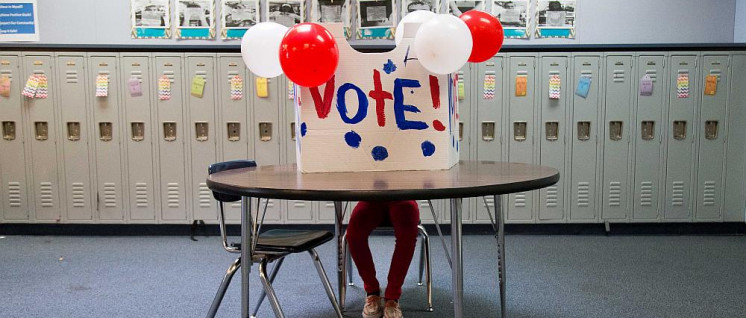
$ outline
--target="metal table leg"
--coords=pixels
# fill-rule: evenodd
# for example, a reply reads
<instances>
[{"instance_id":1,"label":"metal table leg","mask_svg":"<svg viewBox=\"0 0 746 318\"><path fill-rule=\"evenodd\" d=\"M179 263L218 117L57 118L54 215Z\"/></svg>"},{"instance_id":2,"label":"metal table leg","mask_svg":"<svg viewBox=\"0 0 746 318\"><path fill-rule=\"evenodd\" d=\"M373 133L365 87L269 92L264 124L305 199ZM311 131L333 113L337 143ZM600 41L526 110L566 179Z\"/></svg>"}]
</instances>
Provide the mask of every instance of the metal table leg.
<instances>
[{"instance_id":1,"label":"metal table leg","mask_svg":"<svg viewBox=\"0 0 746 318\"><path fill-rule=\"evenodd\" d=\"M502 213L502 203L500 195L494 195L495 219L496 217L497 229L498 253L498 278L500 297L501 318L507 318L506 309L506 278L505 249L504 226L504 221Z\"/></svg>"},{"instance_id":2,"label":"metal table leg","mask_svg":"<svg viewBox=\"0 0 746 318\"><path fill-rule=\"evenodd\" d=\"M242 197L241 204L241 257L242 261L241 272L241 317L245 318L249 318L249 277L252 264L251 252L252 242L251 211L251 197Z\"/></svg>"},{"instance_id":3,"label":"metal table leg","mask_svg":"<svg viewBox=\"0 0 746 318\"><path fill-rule=\"evenodd\" d=\"M451 219L451 246L453 264L452 267L452 292L454 308L454 318L463 318L463 284L462 231L462 198L456 198L454 199L450 199Z\"/></svg>"},{"instance_id":4,"label":"metal table leg","mask_svg":"<svg viewBox=\"0 0 746 318\"><path fill-rule=\"evenodd\" d=\"M334 201L335 213L335 234L337 246L337 267L338 297L339 301L338 302L341 310L343 311L345 306L346 293L345 270L344 248L342 227L344 215L343 206L341 201Z\"/></svg>"}]
</instances>

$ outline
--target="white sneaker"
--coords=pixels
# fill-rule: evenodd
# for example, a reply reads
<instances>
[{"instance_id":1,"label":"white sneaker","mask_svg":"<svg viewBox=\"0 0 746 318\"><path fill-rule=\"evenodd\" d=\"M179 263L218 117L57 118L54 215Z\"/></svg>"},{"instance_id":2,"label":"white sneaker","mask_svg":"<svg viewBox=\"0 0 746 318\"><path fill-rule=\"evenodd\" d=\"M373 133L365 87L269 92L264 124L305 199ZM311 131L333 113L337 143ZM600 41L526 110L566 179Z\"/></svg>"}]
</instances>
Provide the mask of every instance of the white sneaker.
<instances>
[{"instance_id":1,"label":"white sneaker","mask_svg":"<svg viewBox=\"0 0 746 318\"><path fill-rule=\"evenodd\" d=\"M362 314L362 318L381 318L383 315L383 307L381 304L381 297L376 295L366 296L366 302Z\"/></svg>"},{"instance_id":2,"label":"white sneaker","mask_svg":"<svg viewBox=\"0 0 746 318\"><path fill-rule=\"evenodd\" d=\"M399 303L393 300L388 300L385 304L384 314L383 318L403 318L403 314L399 306Z\"/></svg>"}]
</instances>

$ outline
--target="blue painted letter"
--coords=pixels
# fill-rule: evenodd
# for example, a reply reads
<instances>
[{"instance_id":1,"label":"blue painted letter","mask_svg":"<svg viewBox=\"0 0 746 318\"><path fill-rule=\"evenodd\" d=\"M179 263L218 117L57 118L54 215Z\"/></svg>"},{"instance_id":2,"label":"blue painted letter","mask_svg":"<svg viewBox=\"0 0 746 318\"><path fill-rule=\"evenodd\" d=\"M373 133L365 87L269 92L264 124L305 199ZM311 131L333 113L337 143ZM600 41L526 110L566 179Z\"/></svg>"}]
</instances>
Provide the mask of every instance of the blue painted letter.
<instances>
[{"instance_id":1,"label":"blue painted letter","mask_svg":"<svg viewBox=\"0 0 746 318\"><path fill-rule=\"evenodd\" d=\"M363 91L358 87L353 84L349 83L345 83L338 89L337 96L337 108L344 123L351 124L356 124L362 121L367 115L368 101L367 97ZM345 93L352 88L357 93L358 101L358 110L353 118L349 118L347 111L346 103L345 98Z\"/></svg>"},{"instance_id":2,"label":"blue painted letter","mask_svg":"<svg viewBox=\"0 0 746 318\"><path fill-rule=\"evenodd\" d=\"M421 86L418 80L402 79L397 78L394 82L395 85L394 90L394 110L396 122L399 129L404 130L408 130L412 129L419 130L427 129L429 127L426 123L419 121L408 121L405 117L405 112L410 112L419 113L420 111L418 108L412 105L405 105L404 102L403 89L406 87L416 88Z\"/></svg>"}]
</instances>

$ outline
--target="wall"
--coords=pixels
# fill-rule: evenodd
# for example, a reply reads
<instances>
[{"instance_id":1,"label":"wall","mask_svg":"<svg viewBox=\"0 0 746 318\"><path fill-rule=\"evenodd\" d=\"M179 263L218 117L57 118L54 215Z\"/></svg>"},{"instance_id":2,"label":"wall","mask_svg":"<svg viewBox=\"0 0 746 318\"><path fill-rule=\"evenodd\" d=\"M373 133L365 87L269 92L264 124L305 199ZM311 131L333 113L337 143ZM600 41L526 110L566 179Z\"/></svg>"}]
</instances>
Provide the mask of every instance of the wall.
<instances>
[{"instance_id":1,"label":"wall","mask_svg":"<svg viewBox=\"0 0 746 318\"><path fill-rule=\"evenodd\" d=\"M577 13L579 23L576 40L556 39L507 40L505 44L509 45L546 44L627 44L650 43L732 43L734 39L734 29L746 31L746 21L734 21L734 11L739 13L735 16L746 17L746 0L727 0L709 1L706 6L699 0L578 0ZM141 45L237 45L238 41L208 40L184 40L166 39L152 40L130 39L129 0L39 0L40 34L41 44L82 44L105 45L109 44L124 45L130 44ZM746 37L746 32L736 32L741 34L735 38L742 42ZM216 0L218 8L221 1Z\"/></svg>"},{"instance_id":2,"label":"wall","mask_svg":"<svg viewBox=\"0 0 746 318\"><path fill-rule=\"evenodd\" d=\"M736 3L735 15L734 36L734 43L746 43L746 0L737 0Z\"/></svg>"}]
</instances>

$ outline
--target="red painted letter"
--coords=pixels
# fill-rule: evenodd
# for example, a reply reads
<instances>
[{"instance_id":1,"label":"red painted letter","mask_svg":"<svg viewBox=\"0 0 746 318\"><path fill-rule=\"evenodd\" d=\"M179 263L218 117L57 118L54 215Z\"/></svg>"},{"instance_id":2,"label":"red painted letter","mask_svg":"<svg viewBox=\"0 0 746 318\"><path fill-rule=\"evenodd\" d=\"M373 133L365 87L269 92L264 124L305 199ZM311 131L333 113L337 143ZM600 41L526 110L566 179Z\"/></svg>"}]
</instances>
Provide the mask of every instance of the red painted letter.
<instances>
[{"instance_id":1,"label":"red painted letter","mask_svg":"<svg viewBox=\"0 0 746 318\"><path fill-rule=\"evenodd\" d=\"M437 110L440 106L440 94L438 78L432 75L429 76L430 88L431 97L433 104L433 108Z\"/></svg>"},{"instance_id":2,"label":"red painted letter","mask_svg":"<svg viewBox=\"0 0 746 318\"><path fill-rule=\"evenodd\" d=\"M323 101L320 95L318 87L313 87L309 88L315 107L318 117L322 119L328 117L331 109L331 103L333 98L333 94L335 89L335 76L332 76L326 83Z\"/></svg>"},{"instance_id":3,"label":"red painted letter","mask_svg":"<svg viewBox=\"0 0 746 318\"><path fill-rule=\"evenodd\" d=\"M369 96L375 100L376 104L376 111L378 123L381 127L385 126L385 112L384 114L385 100L388 99L393 100L393 97L391 93L386 91L383 91L380 77L380 73L378 70L374 70L373 79L374 77L374 90L369 91Z\"/></svg>"}]
</instances>

